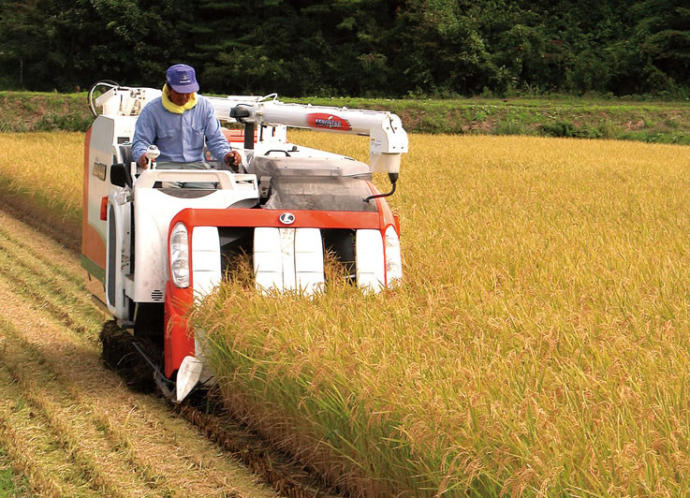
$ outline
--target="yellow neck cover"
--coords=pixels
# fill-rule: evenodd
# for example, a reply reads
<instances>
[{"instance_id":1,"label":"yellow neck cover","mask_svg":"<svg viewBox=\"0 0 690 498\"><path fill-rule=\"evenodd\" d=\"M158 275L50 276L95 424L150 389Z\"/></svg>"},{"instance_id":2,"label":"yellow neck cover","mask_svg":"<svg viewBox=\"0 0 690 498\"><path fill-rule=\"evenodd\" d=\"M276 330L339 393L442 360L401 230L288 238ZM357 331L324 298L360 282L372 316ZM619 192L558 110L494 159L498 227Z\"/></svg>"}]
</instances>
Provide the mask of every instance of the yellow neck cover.
<instances>
[{"instance_id":1,"label":"yellow neck cover","mask_svg":"<svg viewBox=\"0 0 690 498\"><path fill-rule=\"evenodd\" d=\"M196 93L193 93L190 99L182 106L177 105L170 100L168 94L169 90L166 83L163 88L162 93L162 104L165 109L170 112L177 114L181 114L195 106L197 102Z\"/></svg>"}]
</instances>

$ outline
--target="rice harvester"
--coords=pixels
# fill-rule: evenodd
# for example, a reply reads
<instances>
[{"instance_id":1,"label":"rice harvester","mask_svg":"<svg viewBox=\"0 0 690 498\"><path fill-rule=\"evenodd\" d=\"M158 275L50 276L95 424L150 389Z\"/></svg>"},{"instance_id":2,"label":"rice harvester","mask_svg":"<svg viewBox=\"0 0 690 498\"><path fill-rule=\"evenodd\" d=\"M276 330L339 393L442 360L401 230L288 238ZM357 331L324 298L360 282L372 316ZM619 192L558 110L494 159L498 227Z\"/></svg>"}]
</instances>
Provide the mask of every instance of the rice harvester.
<instances>
[{"instance_id":1,"label":"rice harvester","mask_svg":"<svg viewBox=\"0 0 690 498\"><path fill-rule=\"evenodd\" d=\"M191 330L186 314L195 301L213 291L238 254L249 255L257 292L288 291L317 293L327 284L324 274L324 252L331 252L345 267L349 281L368 292L396 285L402 278L398 220L384 198L394 192L402 154L408 151L408 138L398 116L387 112L283 103L275 95L208 97L220 122L235 129L222 128L227 140L244 158L237 172L223 167L200 170L155 168L155 149L150 152L151 167L141 170L133 160L130 148L137 118L146 103L161 95L161 90L120 86L111 82L98 82L89 93L89 103L95 119L85 138L82 240L82 265L88 273L89 289L103 301L120 326L131 330L134 342L141 337L151 338L161 346L160 356L137 348L154 368L157 383L172 400L181 402L206 375L199 333ZM287 141L287 127L369 136L369 165L342 155L293 144ZM372 172L387 172L393 188L382 194L372 183ZM100 87L108 89L94 100L95 90Z\"/></svg>"}]
</instances>

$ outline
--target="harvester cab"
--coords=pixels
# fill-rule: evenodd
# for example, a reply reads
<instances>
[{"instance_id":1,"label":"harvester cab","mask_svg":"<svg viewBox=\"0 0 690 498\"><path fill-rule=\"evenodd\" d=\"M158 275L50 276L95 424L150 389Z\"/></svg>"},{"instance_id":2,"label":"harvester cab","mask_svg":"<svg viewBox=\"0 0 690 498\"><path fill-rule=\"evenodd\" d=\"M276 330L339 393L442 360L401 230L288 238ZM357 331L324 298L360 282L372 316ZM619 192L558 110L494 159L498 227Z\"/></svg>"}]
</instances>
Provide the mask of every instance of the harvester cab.
<instances>
[{"instance_id":1,"label":"harvester cab","mask_svg":"<svg viewBox=\"0 0 690 498\"><path fill-rule=\"evenodd\" d=\"M107 81L105 93L94 99L94 87L88 96L95 121L86 134L82 236L82 265L87 271L92 292L102 300L121 327L132 329L133 345L153 367L161 390L179 403L201 381L211 374L205 371L201 331L192 331L187 316L193 303L213 290L242 253L250 258L257 292L280 291L318 292L327 284L324 273L324 252L331 252L348 270L348 279L365 290L377 292L402 280L398 221L384 198L394 192L402 154L407 152L407 136L397 115L385 112L282 103L273 95L266 97L243 96L209 97L220 123L240 123L240 129L223 130L229 142L244 158L238 172L219 168L205 170L138 168L130 152L137 116L148 102L160 96L159 89L122 87ZM368 165L345 156L293 144L287 141L287 126L370 137L370 160ZM392 191L381 194L371 182L374 171L388 172ZM158 151L151 149L146 153L153 167ZM146 350L144 343L156 346Z\"/></svg>"}]
</instances>

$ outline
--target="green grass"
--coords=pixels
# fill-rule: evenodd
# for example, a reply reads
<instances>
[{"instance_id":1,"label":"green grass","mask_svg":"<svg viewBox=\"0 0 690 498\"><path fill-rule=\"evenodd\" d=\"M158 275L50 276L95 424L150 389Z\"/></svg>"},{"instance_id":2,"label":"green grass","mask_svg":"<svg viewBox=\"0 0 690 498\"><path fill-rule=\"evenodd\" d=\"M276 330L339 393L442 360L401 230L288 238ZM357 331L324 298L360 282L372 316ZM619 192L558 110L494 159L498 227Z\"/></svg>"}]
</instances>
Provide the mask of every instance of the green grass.
<instances>
[{"instance_id":1,"label":"green grass","mask_svg":"<svg viewBox=\"0 0 690 498\"><path fill-rule=\"evenodd\" d=\"M558 96L535 98L523 97L500 99L494 98L414 99L330 98L316 97L290 98L279 96L282 100L290 102L309 102L315 105L321 105L388 110L399 115L408 132L465 134L531 135L589 138L609 138L661 143L690 144L690 101L662 101L609 98ZM88 93L68 94L0 91L0 131L48 131L53 130L84 131L93 120L86 104Z\"/></svg>"},{"instance_id":2,"label":"green grass","mask_svg":"<svg viewBox=\"0 0 690 498\"><path fill-rule=\"evenodd\" d=\"M11 467L11 463L7 454L4 448L0 447L0 498L5 498L23 496L29 496L28 487L28 483L23 475L19 474Z\"/></svg>"},{"instance_id":3,"label":"green grass","mask_svg":"<svg viewBox=\"0 0 690 498\"><path fill-rule=\"evenodd\" d=\"M376 99L322 98L315 97L303 99L317 105L328 105L389 110L401 116L408 131L431 133L509 134L594 138L610 138L665 143L690 144L690 102L642 101L619 99L600 99L569 97L493 99L476 98L436 100L430 99Z\"/></svg>"},{"instance_id":4,"label":"green grass","mask_svg":"<svg viewBox=\"0 0 690 498\"><path fill-rule=\"evenodd\" d=\"M87 105L87 93L71 94L62 94L43 92L18 92L0 91L0 132L9 132L50 131L56 130L71 131L85 131L93 120Z\"/></svg>"}]
</instances>

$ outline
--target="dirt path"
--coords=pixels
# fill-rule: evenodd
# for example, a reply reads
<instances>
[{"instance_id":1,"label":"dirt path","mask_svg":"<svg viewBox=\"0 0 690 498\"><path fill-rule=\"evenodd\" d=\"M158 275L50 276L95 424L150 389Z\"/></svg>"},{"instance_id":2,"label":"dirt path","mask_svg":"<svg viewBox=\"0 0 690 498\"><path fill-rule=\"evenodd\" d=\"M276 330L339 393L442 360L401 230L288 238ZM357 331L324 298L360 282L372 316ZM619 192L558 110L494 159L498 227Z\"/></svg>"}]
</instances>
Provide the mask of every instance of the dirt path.
<instances>
[{"instance_id":1,"label":"dirt path","mask_svg":"<svg viewBox=\"0 0 690 498\"><path fill-rule=\"evenodd\" d=\"M155 396L136 394L126 388L119 376L101 366L97 336L106 316L93 302L83 285L83 273L74 254L7 214L0 212L0 444L14 474L25 479L30 492L41 495L64 496L275 496L274 492L237 460L211 442L195 427L176 414L165 401Z\"/></svg>"}]
</instances>

